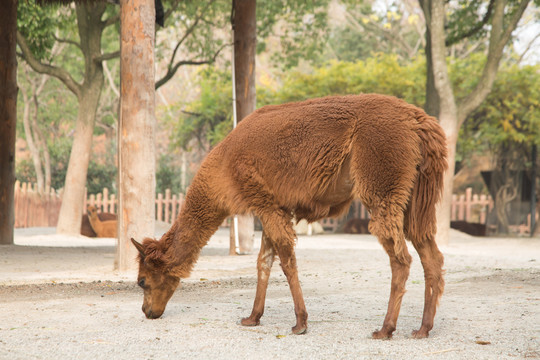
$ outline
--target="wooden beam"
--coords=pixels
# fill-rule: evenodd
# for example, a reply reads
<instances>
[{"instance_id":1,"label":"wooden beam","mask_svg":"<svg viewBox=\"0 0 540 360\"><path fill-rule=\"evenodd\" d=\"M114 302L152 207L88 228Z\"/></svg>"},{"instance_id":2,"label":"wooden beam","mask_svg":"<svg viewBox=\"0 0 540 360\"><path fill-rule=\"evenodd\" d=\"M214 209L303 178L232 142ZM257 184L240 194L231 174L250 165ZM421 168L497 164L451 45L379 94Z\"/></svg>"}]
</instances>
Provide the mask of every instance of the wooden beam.
<instances>
[{"instance_id":1,"label":"wooden beam","mask_svg":"<svg viewBox=\"0 0 540 360\"><path fill-rule=\"evenodd\" d=\"M0 56L0 98L0 220L0 244L14 244L14 200L15 166L16 116L16 105L18 89L16 75L17 70L16 49L17 0L7 0L3 4L0 14Z\"/></svg>"},{"instance_id":2,"label":"wooden beam","mask_svg":"<svg viewBox=\"0 0 540 360\"><path fill-rule=\"evenodd\" d=\"M155 18L154 0L121 0L121 48L120 52L121 80L120 112L118 132L119 160L119 185L118 244L115 266L122 271L135 268L136 251L129 241L132 237L140 241L145 237L154 237L155 213L155 94L154 48Z\"/></svg>"}]
</instances>

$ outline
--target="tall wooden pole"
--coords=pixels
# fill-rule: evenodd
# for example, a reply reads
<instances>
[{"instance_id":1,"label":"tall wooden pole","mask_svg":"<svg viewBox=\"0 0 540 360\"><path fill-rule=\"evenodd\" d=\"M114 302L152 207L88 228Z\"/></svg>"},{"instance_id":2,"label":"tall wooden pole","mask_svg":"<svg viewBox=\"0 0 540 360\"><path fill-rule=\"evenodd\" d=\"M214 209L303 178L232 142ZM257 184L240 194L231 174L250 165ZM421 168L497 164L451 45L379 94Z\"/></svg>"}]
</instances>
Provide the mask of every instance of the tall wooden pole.
<instances>
[{"instance_id":1,"label":"tall wooden pole","mask_svg":"<svg viewBox=\"0 0 540 360\"><path fill-rule=\"evenodd\" d=\"M256 0L234 0L232 21L234 42L234 74L236 106L237 121L240 121L256 109L255 73L256 35ZM237 220L231 226L231 254L234 249L236 230L239 242L239 253L248 253L252 251L254 238L254 220L253 215L239 215Z\"/></svg>"},{"instance_id":2,"label":"tall wooden pole","mask_svg":"<svg viewBox=\"0 0 540 360\"><path fill-rule=\"evenodd\" d=\"M121 84L120 111L118 131L119 163L119 197L118 242L115 265L117 269L124 271L135 267L136 252L130 241L132 237L140 241L145 237L153 237L155 224L155 86L154 53L155 13L154 0L121 0Z\"/></svg>"},{"instance_id":3,"label":"tall wooden pole","mask_svg":"<svg viewBox=\"0 0 540 360\"><path fill-rule=\"evenodd\" d=\"M0 244L10 245L14 243L14 199L15 165L16 111L17 94L18 90L16 76L17 67L16 52L17 0L8 0L3 3L0 13L0 55Z\"/></svg>"}]
</instances>

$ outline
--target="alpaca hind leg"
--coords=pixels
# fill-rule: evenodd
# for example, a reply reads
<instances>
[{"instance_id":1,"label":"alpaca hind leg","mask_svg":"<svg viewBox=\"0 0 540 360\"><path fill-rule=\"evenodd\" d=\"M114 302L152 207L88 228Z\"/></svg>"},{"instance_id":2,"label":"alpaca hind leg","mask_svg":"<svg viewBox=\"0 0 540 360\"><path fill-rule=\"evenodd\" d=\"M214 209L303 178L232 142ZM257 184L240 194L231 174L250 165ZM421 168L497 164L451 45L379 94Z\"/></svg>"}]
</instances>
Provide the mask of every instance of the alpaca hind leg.
<instances>
[{"instance_id":1,"label":"alpaca hind leg","mask_svg":"<svg viewBox=\"0 0 540 360\"><path fill-rule=\"evenodd\" d=\"M265 301L269 278L275 256L275 252L272 244L264 231L263 231L261 243L261 248L258 256L257 265L258 274L256 294L251 315L249 317L241 319L241 324L245 326L254 326L259 325L262 316L264 312Z\"/></svg>"},{"instance_id":2,"label":"alpaca hind leg","mask_svg":"<svg viewBox=\"0 0 540 360\"><path fill-rule=\"evenodd\" d=\"M443 256L439 250L434 240L430 237L427 241L421 242L412 242L419 255L424 269L425 285L425 299L422 323L420 329L413 331L412 335L416 338L424 338L428 337L430 331L433 327L435 314L439 299L444 290L443 266L444 260Z\"/></svg>"},{"instance_id":3,"label":"alpaca hind leg","mask_svg":"<svg viewBox=\"0 0 540 360\"><path fill-rule=\"evenodd\" d=\"M390 258L390 262L392 275L390 296L387 311L382 328L378 331L373 332L372 337L375 339L382 339L391 338L396 326L401 306L402 298L406 291L404 286L409 275L410 266L412 259L406 246L401 224L398 216L396 221L387 221L391 218L377 216L375 211L375 215L372 219L370 225L370 231L378 237L380 242Z\"/></svg>"},{"instance_id":4,"label":"alpaca hind leg","mask_svg":"<svg viewBox=\"0 0 540 360\"><path fill-rule=\"evenodd\" d=\"M279 254L282 269L287 278L293 299L296 318L296 324L292 329L293 334L304 334L307 330L307 320L308 316L298 276L296 260L293 244L287 244L282 246L278 247L278 256Z\"/></svg>"}]
</instances>

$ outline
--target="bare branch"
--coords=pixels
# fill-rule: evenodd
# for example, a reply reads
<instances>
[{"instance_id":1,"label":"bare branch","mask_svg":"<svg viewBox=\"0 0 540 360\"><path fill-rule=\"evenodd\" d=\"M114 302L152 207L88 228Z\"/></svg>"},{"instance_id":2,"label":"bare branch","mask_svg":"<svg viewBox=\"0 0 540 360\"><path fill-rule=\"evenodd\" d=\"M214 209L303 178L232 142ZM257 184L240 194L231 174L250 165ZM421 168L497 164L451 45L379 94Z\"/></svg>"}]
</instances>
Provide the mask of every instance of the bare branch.
<instances>
[{"instance_id":1,"label":"bare branch","mask_svg":"<svg viewBox=\"0 0 540 360\"><path fill-rule=\"evenodd\" d=\"M165 12L164 17L164 21L166 21L172 14L177 8L181 0L175 0L175 1L167 11Z\"/></svg>"},{"instance_id":2,"label":"bare branch","mask_svg":"<svg viewBox=\"0 0 540 360\"><path fill-rule=\"evenodd\" d=\"M118 50L118 51L110 53L103 54L92 59L96 62L102 62L120 57L120 50Z\"/></svg>"},{"instance_id":3,"label":"bare branch","mask_svg":"<svg viewBox=\"0 0 540 360\"><path fill-rule=\"evenodd\" d=\"M209 7L214 1L215 0L213 0L209 2L199 14L196 18L192 25L187 29L183 36L177 44L174 49L168 66L168 72L170 71L173 66L177 52L182 43L192 34L201 19L206 12L206 11Z\"/></svg>"},{"instance_id":4,"label":"bare branch","mask_svg":"<svg viewBox=\"0 0 540 360\"><path fill-rule=\"evenodd\" d=\"M214 63L217 57L222 50L226 47L233 44L226 44L221 46L211 58L206 60L186 60L177 62L174 66L168 68L167 73L160 79L156 82L155 87L156 90L163 85L174 76L180 66L189 65L198 65L209 64Z\"/></svg>"},{"instance_id":5,"label":"bare branch","mask_svg":"<svg viewBox=\"0 0 540 360\"><path fill-rule=\"evenodd\" d=\"M490 92L494 82L502 54L504 49L530 1L531 0L522 0L505 28L504 25L505 2L500 0L495 0L493 17L491 25L492 29L490 35L487 59L483 72L475 88L469 95L464 98L458 106L458 126L460 126L470 113L482 103Z\"/></svg>"},{"instance_id":6,"label":"bare branch","mask_svg":"<svg viewBox=\"0 0 540 360\"><path fill-rule=\"evenodd\" d=\"M112 16L104 21L102 23L102 27L105 28L109 26L113 25L120 21L120 14L119 11L116 15Z\"/></svg>"},{"instance_id":7,"label":"bare branch","mask_svg":"<svg viewBox=\"0 0 540 360\"><path fill-rule=\"evenodd\" d=\"M78 42L66 39L64 39L57 37L56 33L55 35L53 35L55 40L60 43L63 43L73 45L75 46L82 51L81 45Z\"/></svg>"},{"instance_id":8,"label":"bare branch","mask_svg":"<svg viewBox=\"0 0 540 360\"><path fill-rule=\"evenodd\" d=\"M519 65L525 56L531 49L535 41L540 38L540 33L538 33L528 44L525 49L520 56L517 62Z\"/></svg>"},{"instance_id":9,"label":"bare branch","mask_svg":"<svg viewBox=\"0 0 540 360\"><path fill-rule=\"evenodd\" d=\"M16 38L17 36L17 42L23 54L19 54L32 68L35 71L42 74L47 74L51 76L55 77L64 83L69 90L79 97L81 93L81 85L75 81L69 72L64 69L48 64L44 64L34 57L23 35L17 30Z\"/></svg>"},{"instance_id":10,"label":"bare branch","mask_svg":"<svg viewBox=\"0 0 540 360\"><path fill-rule=\"evenodd\" d=\"M460 41L473 35L482 29L488 22L492 15L494 6L495 0L490 0L488 7L484 15L483 19L472 28L468 31L458 35L454 38L447 38L445 42L447 47L455 44Z\"/></svg>"},{"instance_id":11,"label":"bare branch","mask_svg":"<svg viewBox=\"0 0 540 360\"><path fill-rule=\"evenodd\" d=\"M103 68L109 83L109 85L110 87L117 97L120 97L120 94L118 89L115 84L110 71L107 65L107 61L103 61Z\"/></svg>"}]
</instances>

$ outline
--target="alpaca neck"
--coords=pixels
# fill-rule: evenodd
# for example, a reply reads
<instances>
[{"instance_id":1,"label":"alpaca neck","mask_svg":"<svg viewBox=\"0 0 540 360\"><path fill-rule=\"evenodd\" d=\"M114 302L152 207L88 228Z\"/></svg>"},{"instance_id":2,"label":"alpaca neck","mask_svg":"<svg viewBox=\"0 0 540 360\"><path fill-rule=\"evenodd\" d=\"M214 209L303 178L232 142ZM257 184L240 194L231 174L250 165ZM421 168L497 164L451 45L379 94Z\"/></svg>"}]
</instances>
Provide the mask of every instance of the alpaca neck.
<instances>
[{"instance_id":1,"label":"alpaca neck","mask_svg":"<svg viewBox=\"0 0 540 360\"><path fill-rule=\"evenodd\" d=\"M97 214L93 214L95 215L89 216L89 221L91 226L96 233L98 233L98 229L99 231L101 227L101 222Z\"/></svg>"},{"instance_id":2,"label":"alpaca neck","mask_svg":"<svg viewBox=\"0 0 540 360\"><path fill-rule=\"evenodd\" d=\"M199 185L195 180L189 190L183 207L180 214L175 222L168 232L164 234L161 240L166 242L170 273L181 278L188 277L200 254L201 249L207 244L210 238L215 232L226 217L227 213L219 208L216 202L209 193L208 186Z\"/></svg>"}]
</instances>

